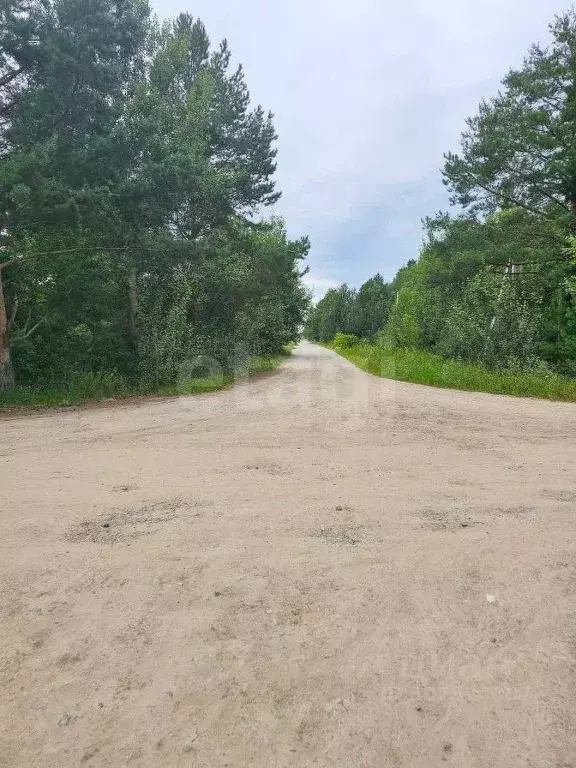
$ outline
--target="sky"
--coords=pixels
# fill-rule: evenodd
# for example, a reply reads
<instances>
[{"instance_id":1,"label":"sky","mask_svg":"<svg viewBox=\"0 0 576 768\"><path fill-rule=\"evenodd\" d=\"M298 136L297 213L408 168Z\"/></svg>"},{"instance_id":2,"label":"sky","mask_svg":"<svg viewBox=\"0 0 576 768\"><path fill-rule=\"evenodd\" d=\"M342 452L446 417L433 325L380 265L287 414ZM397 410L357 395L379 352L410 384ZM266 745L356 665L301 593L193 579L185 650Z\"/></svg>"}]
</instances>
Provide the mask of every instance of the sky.
<instances>
[{"instance_id":1,"label":"sky","mask_svg":"<svg viewBox=\"0 0 576 768\"><path fill-rule=\"evenodd\" d=\"M421 218L450 206L440 173L444 152L457 150L466 117L473 115L480 100L495 94L508 68L519 65L532 42L547 43L549 22L570 4L568 0L356 0L352 3L337 0L151 0L161 19L186 11L203 20L213 44L227 37L235 63L242 63L253 101L272 111L279 136L277 182L283 196L274 210L285 218L290 236L309 235L312 244L307 281L317 299L329 288L344 282L357 287L378 271L389 280L408 259L417 257L422 241Z\"/></svg>"}]
</instances>

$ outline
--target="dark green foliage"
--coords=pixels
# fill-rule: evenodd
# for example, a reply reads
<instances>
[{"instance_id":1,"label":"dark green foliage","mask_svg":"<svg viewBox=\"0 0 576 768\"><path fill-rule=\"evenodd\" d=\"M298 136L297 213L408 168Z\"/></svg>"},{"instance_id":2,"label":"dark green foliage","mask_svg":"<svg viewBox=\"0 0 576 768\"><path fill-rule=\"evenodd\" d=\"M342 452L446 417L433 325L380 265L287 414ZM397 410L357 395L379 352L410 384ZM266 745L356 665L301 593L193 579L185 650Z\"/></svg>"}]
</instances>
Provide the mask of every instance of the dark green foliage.
<instances>
[{"instance_id":1,"label":"dark green foliage","mask_svg":"<svg viewBox=\"0 0 576 768\"><path fill-rule=\"evenodd\" d=\"M357 335L367 338L373 338L384 326L387 321L394 298L394 290L390 285L385 283L381 275L377 274L362 285L355 296L354 317L354 331Z\"/></svg>"},{"instance_id":2,"label":"dark green foliage","mask_svg":"<svg viewBox=\"0 0 576 768\"><path fill-rule=\"evenodd\" d=\"M306 327L307 338L320 341L331 341L337 332L367 336L371 336L381 328L387 317L391 301L390 287L384 284L381 277L378 275L365 283L358 292L344 285L337 289L330 289L311 311L308 316Z\"/></svg>"},{"instance_id":3,"label":"dark green foliage","mask_svg":"<svg viewBox=\"0 0 576 768\"><path fill-rule=\"evenodd\" d=\"M489 367L531 371L549 368L569 377L576 375L576 262L571 252L569 231L564 228L564 221L553 218L544 220L519 207L494 214L482 221L465 216L452 219L444 215L427 221L427 240L418 259L400 270L392 283L374 295L372 314L384 316L380 332L374 335L363 330L359 320L359 298L363 291L354 292L346 286L330 291L309 313L306 332L310 340L331 341L336 334L356 332L361 338L374 338L382 349L421 349L466 361L478 361Z\"/></svg>"},{"instance_id":4,"label":"dark green foliage","mask_svg":"<svg viewBox=\"0 0 576 768\"><path fill-rule=\"evenodd\" d=\"M224 371L236 367L239 357L277 354L285 343L297 337L309 299L301 282L308 240L288 241L282 221L255 223L252 216L278 199L273 178L276 150L272 116L252 105L241 67L230 71L230 54L226 41L213 50L202 22L185 14L157 29L144 0L9 0L0 12L0 217L4 249L0 265L0 285L5 302L0 307L0 365L8 370L10 352L21 384L47 386L83 372L114 371L128 380L158 387L178 381L182 365L198 356L211 356Z\"/></svg>"},{"instance_id":5,"label":"dark green foliage","mask_svg":"<svg viewBox=\"0 0 576 768\"><path fill-rule=\"evenodd\" d=\"M570 11L552 23L552 44L547 50L534 45L520 70L508 73L498 96L482 104L463 135L461 155L447 155L443 178L453 194L453 201L464 207L457 215L439 214L425 221L425 242L418 259L401 268L389 286L378 275L355 292L346 286L330 291L308 315L307 337L322 341L331 340L338 331L375 339L382 355L398 350L421 350L466 362L480 362L485 369L507 369L526 372L551 370L565 376L576 377L576 264L574 242L576 222L576 11ZM418 365L422 367L429 358L420 357Z\"/></svg>"},{"instance_id":6,"label":"dark green foliage","mask_svg":"<svg viewBox=\"0 0 576 768\"><path fill-rule=\"evenodd\" d=\"M241 367L235 370L202 371L199 367L180 377L172 383L160 385L148 382L131 382L115 372L98 372L78 373L62 378L52 385L31 387L21 386L8 390L0 390L0 408L12 409L53 406L68 406L92 400L119 399L152 395L175 396L209 392L221 389L232 384L236 381L268 373L276 369L283 362L284 356L289 353L284 350L276 356L252 357L242 361Z\"/></svg>"},{"instance_id":7,"label":"dark green foliage","mask_svg":"<svg viewBox=\"0 0 576 768\"><path fill-rule=\"evenodd\" d=\"M554 20L550 27L552 42L548 49L533 44L521 69L510 71L503 81L503 89L496 97L481 103L477 115L467 121L467 130L462 134L462 154L447 154L443 179L453 194L454 201L478 211L493 211L500 207L521 207L541 215L570 213L576 205L576 137L574 131L574 119L576 115L576 11L573 9Z\"/></svg>"}]
</instances>

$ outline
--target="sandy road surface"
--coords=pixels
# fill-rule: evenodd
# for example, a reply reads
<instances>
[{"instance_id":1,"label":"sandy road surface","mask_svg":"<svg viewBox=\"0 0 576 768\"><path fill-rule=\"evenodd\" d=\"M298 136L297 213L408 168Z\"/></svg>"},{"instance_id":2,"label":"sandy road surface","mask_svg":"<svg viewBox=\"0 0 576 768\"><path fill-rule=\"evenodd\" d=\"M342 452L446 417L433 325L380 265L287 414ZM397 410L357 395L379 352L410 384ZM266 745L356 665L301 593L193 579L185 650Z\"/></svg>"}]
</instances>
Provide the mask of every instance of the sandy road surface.
<instances>
[{"instance_id":1,"label":"sandy road surface","mask_svg":"<svg viewBox=\"0 0 576 768\"><path fill-rule=\"evenodd\" d=\"M66 768L70 766L343 767L411 766L576 768L576 406L436 390L371 378L331 353L305 343L277 374L218 394L124 407L61 412L0 421L0 765L15 768Z\"/></svg>"}]
</instances>

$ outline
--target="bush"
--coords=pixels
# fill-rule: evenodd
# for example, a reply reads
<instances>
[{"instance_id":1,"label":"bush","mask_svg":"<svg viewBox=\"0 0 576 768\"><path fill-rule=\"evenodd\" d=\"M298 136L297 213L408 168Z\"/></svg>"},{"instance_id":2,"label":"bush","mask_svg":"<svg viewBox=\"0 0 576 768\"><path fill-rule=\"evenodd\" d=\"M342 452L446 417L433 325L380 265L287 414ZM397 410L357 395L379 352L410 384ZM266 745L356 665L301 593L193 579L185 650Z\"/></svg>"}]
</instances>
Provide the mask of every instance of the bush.
<instances>
[{"instance_id":1,"label":"bush","mask_svg":"<svg viewBox=\"0 0 576 768\"><path fill-rule=\"evenodd\" d=\"M520 294L519 286L510 279L484 271L479 273L469 282L461 300L455 303L447 315L443 337L437 346L437 351L447 357L479 362L491 368L524 371L538 370L541 365L537 357L538 303L533 301L530 306Z\"/></svg>"},{"instance_id":2,"label":"bush","mask_svg":"<svg viewBox=\"0 0 576 768\"><path fill-rule=\"evenodd\" d=\"M341 349L350 349L356 347L360 341L358 337L353 334L339 333L336 333L334 340L334 345Z\"/></svg>"}]
</instances>

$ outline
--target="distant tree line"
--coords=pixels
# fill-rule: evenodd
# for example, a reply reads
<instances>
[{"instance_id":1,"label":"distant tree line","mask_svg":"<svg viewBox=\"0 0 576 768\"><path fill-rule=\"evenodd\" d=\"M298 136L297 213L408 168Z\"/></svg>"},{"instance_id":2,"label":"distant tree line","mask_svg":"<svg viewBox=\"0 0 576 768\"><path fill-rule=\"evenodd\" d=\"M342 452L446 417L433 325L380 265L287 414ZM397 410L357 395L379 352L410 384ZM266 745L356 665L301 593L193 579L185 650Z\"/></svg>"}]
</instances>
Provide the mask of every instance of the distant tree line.
<instances>
[{"instance_id":1,"label":"distant tree line","mask_svg":"<svg viewBox=\"0 0 576 768\"><path fill-rule=\"evenodd\" d=\"M309 313L306 326L306 335L310 340L331 341L338 332L355 335L366 338L374 338L387 321L394 298L394 290L391 284L385 283L381 275L377 274L356 290L345 284L328 292Z\"/></svg>"},{"instance_id":2,"label":"distant tree line","mask_svg":"<svg viewBox=\"0 0 576 768\"><path fill-rule=\"evenodd\" d=\"M40 386L84 372L114 371L132 381L160 384L174 380L183 361L202 353L230 367L238 355L274 354L298 333L309 300L301 280L308 239L289 240L282 220L260 221L253 216L280 197L274 182L276 137L271 114L252 106L241 66L233 70L227 41L212 49L203 23L186 13L159 26L142 0L9 0L0 7L0 388L11 388L15 382Z\"/></svg>"},{"instance_id":3,"label":"distant tree line","mask_svg":"<svg viewBox=\"0 0 576 768\"><path fill-rule=\"evenodd\" d=\"M576 68L576 16L574 9L555 19L551 26L552 42L548 47L532 46L521 69L509 71L497 96L481 103L462 136L460 154L446 154L443 176L457 210L453 214L439 213L425 221L425 242L418 259L403 267L389 285L378 275L355 291L346 286L331 290L310 312L305 330L309 339L328 341L338 332L350 333L396 347L425 349L459 359L480 361L490 366L528 370L549 368L576 378Z\"/></svg>"}]
</instances>

